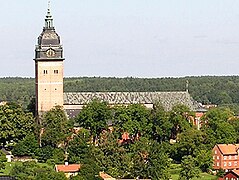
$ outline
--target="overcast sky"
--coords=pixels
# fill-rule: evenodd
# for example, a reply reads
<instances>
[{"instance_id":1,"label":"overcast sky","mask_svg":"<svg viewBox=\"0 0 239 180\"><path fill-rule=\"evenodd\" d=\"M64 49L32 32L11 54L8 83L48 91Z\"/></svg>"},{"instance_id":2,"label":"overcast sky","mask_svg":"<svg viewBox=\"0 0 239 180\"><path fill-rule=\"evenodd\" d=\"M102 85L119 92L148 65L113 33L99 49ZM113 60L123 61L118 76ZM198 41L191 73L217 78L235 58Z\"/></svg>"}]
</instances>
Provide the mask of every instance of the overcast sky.
<instances>
[{"instance_id":1,"label":"overcast sky","mask_svg":"<svg viewBox=\"0 0 239 180\"><path fill-rule=\"evenodd\" d=\"M65 76L105 76L124 77L128 76L139 77L162 77L214 75L239 75L239 0L52 0L51 5L52 13L56 30L61 37L64 50L65 62ZM1 17L0 28L0 77L14 76L34 77L34 51L37 39L43 28L47 7L47 0L0 0L0 13Z\"/></svg>"}]
</instances>

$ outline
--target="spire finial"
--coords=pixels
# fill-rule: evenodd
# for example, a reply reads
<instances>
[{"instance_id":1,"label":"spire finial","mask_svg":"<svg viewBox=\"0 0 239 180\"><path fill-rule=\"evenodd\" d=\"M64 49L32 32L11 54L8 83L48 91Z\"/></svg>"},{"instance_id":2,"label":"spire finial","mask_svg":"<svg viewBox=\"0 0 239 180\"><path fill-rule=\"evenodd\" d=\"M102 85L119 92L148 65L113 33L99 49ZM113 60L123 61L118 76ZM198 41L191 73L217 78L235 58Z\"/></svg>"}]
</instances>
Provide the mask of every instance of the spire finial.
<instances>
[{"instance_id":1,"label":"spire finial","mask_svg":"<svg viewBox=\"0 0 239 180\"><path fill-rule=\"evenodd\" d=\"M48 6L47 13L45 21L45 28L50 29L54 28L53 25L53 20L50 9L50 5L51 1L49 0L48 1Z\"/></svg>"},{"instance_id":2,"label":"spire finial","mask_svg":"<svg viewBox=\"0 0 239 180\"><path fill-rule=\"evenodd\" d=\"M50 5L51 1L49 0L48 3L48 8L50 11Z\"/></svg>"},{"instance_id":3,"label":"spire finial","mask_svg":"<svg viewBox=\"0 0 239 180\"><path fill-rule=\"evenodd\" d=\"M186 92L189 92L189 82L190 81L186 80Z\"/></svg>"}]
</instances>

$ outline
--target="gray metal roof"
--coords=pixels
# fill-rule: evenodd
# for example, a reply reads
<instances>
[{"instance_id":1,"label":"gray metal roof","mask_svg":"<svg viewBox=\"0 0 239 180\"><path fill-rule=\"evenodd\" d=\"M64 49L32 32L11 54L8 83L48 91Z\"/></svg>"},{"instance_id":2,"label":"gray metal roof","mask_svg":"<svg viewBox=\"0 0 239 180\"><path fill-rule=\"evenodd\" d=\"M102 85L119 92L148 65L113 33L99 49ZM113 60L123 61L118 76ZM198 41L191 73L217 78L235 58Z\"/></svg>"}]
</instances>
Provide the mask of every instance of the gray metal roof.
<instances>
[{"instance_id":1,"label":"gray metal roof","mask_svg":"<svg viewBox=\"0 0 239 180\"><path fill-rule=\"evenodd\" d=\"M153 104L157 102L161 102L161 103L166 111L167 111L171 110L173 106L180 104L182 104L188 106L192 111L196 111L201 106L197 102L193 100L189 93L185 91L181 92L182 91L178 92L70 92L64 93L64 104L67 105L84 105L88 103L94 99L96 99L107 102L110 104Z\"/></svg>"}]
</instances>

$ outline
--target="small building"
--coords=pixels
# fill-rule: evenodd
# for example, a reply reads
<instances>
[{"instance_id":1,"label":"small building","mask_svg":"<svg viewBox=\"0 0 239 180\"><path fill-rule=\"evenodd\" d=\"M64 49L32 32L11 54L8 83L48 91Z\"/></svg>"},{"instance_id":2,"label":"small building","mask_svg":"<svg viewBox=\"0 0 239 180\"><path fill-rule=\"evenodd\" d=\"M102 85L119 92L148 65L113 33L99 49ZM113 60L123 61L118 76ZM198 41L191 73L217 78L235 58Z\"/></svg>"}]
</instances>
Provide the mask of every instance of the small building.
<instances>
[{"instance_id":1,"label":"small building","mask_svg":"<svg viewBox=\"0 0 239 180\"><path fill-rule=\"evenodd\" d=\"M104 172L100 172L99 175L103 180L117 180Z\"/></svg>"},{"instance_id":2,"label":"small building","mask_svg":"<svg viewBox=\"0 0 239 180\"><path fill-rule=\"evenodd\" d=\"M74 176L78 175L78 173L80 170L80 164L71 164L65 163L65 165L55 165L55 168L56 172L64 172L65 176L68 178L72 177L70 176Z\"/></svg>"},{"instance_id":3,"label":"small building","mask_svg":"<svg viewBox=\"0 0 239 180\"><path fill-rule=\"evenodd\" d=\"M216 170L222 169L226 171L239 169L239 154L238 156L239 150L239 144L218 144L216 145L215 145L212 152L213 156L213 168Z\"/></svg>"},{"instance_id":4,"label":"small building","mask_svg":"<svg viewBox=\"0 0 239 180\"><path fill-rule=\"evenodd\" d=\"M224 176L223 178L220 178L220 180L239 180L239 170L234 170L227 172Z\"/></svg>"},{"instance_id":5,"label":"small building","mask_svg":"<svg viewBox=\"0 0 239 180\"><path fill-rule=\"evenodd\" d=\"M34 159L30 156L14 156L12 160L14 161L12 162L38 162L38 160L36 159Z\"/></svg>"}]
</instances>

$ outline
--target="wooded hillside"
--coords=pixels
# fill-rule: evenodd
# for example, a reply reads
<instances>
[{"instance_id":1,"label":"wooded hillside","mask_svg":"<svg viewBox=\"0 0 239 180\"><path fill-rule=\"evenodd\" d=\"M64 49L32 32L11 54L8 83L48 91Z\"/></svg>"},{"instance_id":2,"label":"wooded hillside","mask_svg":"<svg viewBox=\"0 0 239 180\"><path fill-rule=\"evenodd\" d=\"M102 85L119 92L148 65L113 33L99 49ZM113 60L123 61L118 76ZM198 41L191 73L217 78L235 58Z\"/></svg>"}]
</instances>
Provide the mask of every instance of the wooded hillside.
<instances>
[{"instance_id":1,"label":"wooded hillside","mask_svg":"<svg viewBox=\"0 0 239 180\"><path fill-rule=\"evenodd\" d=\"M92 91L92 92L99 91L143 91L141 92L150 91L182 91L186 90L186 81L189 81L189 91L192 96L195 100L204 104L214 104L236 106L239 104L239 76L206 76L202 77L194 77L172 78L134 78L130 77L124 78L116 78L112 77L108 78L98 77L89 77L69 78L65 78L64 83L64 91L69 92ZM10 78L0 78L0 100L14 101L26 107L34 96L34 78L20 78L18 77L14 78L8 77Z\"/></svg>"}]
</instances>

